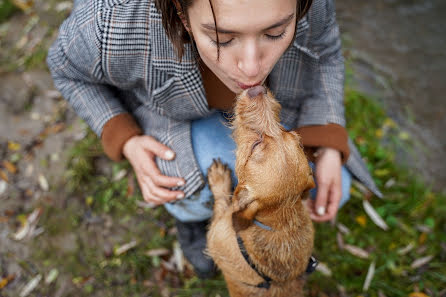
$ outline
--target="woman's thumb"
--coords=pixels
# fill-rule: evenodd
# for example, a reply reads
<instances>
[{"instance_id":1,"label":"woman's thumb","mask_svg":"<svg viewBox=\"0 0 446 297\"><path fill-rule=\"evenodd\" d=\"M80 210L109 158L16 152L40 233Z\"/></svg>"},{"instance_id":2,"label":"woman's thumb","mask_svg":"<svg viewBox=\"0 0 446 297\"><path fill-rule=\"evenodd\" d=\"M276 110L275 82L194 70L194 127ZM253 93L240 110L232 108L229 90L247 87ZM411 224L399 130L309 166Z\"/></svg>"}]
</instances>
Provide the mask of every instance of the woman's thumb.
<instances>
[{"instance_id":1,"label":"woman's thumb","mask_svg":"<svg viewBox=\"0 0 446 297\"><path fill-rule=\"evenodd\" d=\"M167 160L171 160L175 158L175 154L170 148L156 140L152 137L151 136L147 136L145 137L144 138L144 145L145 149L150 151L157 156L163 159Z\"/></svg>"}]
</instances>

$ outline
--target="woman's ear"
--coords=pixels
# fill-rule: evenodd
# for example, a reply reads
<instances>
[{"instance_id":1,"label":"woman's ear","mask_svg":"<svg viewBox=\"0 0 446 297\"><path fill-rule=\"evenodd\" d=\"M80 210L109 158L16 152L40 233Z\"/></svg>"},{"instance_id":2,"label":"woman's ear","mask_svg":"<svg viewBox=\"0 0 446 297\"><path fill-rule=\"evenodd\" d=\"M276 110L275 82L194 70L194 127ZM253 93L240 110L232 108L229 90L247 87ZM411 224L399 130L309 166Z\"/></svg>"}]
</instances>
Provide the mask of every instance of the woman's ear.
<instances>
[{"instance_id":1,"label":"woman's ear","mask_svg":"<svg viewBox=\"0 0 446 297\"><path fill-rule=\"evenodd\" d=\"M241 186L237 186L235 190L233 195L232 202L234 213L237 213L237 216L250 221L254 218L256 214L260 207L260 205L255 198L250 196L249 190L245 187Z\"/></svg>"},{"instance_id":2,"label":"woman's ear","mask_svg":"<svg viewBox=\"0 0 446 297\"><path fill-rule=\"evenodd\" d=\"M183 10L179 1L177 0L172 0L176 8L178 17L179 17L183 25L187 32L191 35L192 33L187 19L186 15Z\"/></svg>"}]
</instances>

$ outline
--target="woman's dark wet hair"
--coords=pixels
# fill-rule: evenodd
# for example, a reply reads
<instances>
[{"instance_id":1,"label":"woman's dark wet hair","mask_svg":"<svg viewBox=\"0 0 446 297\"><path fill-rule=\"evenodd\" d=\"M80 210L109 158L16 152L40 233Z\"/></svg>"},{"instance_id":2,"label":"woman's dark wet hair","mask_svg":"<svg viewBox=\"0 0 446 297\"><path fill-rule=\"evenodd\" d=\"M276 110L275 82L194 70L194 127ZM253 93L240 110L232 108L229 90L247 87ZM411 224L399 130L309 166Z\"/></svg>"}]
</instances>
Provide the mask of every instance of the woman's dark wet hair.
<instances>
[{"instance_id":1,"label":"woman's dark wet hair","mask_svg":"<svg viewBox=\"0 0 446 297\"><path fill-rule=\"evenodd\" d=\"M184 27L181 18L184 17L188 24L190 23L187 14L188 8L192 5L194 0L155 0L155 5L162 15L162 23L168 37L172 43L180 61L184 53L184 45L187 43L193 42L193 38ZM297 8L296 27L298 21L308 12L313 0L297 0ZM220 49L220 45L217 32L217 22L215 16L212 0L208 0L213 14L214 24L216 29L217 53L217 57L219 57Z\"/></svg>"}]
</instances>

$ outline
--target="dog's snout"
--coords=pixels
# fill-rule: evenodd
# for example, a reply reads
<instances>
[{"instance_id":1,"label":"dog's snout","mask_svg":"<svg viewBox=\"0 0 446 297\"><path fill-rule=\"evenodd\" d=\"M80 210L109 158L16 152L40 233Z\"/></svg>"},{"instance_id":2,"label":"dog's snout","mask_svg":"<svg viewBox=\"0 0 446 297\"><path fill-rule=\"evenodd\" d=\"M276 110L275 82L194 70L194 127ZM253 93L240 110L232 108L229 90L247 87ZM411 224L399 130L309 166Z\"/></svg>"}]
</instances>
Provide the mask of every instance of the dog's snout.
<instances>
[{"instance_id":1,"label":"dog's snout","mask_svg":"<svg viewBox=\"0 0 446 297\"><path fill-rule=\"evenodd\" d=\"M250 98L252 98L256 97L261 94L265 94L267 93L266 88L260 85L258 86L256 86L249 89L247 93Z\"/></svg>"}]
</instances>

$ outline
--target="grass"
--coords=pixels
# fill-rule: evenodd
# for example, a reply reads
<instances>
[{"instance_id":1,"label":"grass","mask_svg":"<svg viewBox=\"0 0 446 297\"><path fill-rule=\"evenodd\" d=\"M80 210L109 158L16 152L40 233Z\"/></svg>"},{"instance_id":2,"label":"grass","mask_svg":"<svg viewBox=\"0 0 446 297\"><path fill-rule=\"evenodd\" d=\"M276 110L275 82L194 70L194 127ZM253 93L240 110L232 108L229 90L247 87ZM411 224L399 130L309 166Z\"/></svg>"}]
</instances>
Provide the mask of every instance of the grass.
<instances>
[{"instance_id":1,"label":"grass","mask_svg":"<svg viewBox=\"0 0 446 297\"><path fill-rule=\"evenodd\" d=\"M367 259L361 259L338 247L338 228L329 224L316 224L315 256L329 267L332 273L330 277L318 272L311 275L307 284L309 296L338 296L340 291L350 296L404 296L417 291L423 292L430 296L438 296L446 286L446 269L444 263L446 259L446 196L434 192L410 169L395 164L395 152L398 148L410 146L410 140L385 113L384 109L374 100L355 90L349 72L345 93L349 134L365 158L379 188L383 191L384 200L362 194L359 188L352 187L351 199L339 213L337 221L348 227L351 233L342 235L344 243L365 249L371 256ZM228 296L222 276L206 281L200 280L187 269L182 273L169 273L161 263L169 260L169 256L153 257L146 254L148 250L166 248L172 252L175 238L171 231L174 225L173 220L163 208L145 209L138 206L137 201L143 200L128 162L112 163L105 160L97 138L90 130L86 136L73 147L67 173L68 189L72 192L68 208L61 209L48 206L41 221L47 231L48 243L37 248L34 256L45 264L43 269L57 268L70 279L75 288L71 296L167 296ZM363 209L362 202L367 198L388 225L390 230L383 231L371 221ZM75 234L74 248L62 250L54 239L67 234ZM376 264L376 271L367 293L362 291L368 269L373 260ZM113 223L109 230L102 230L104 223L92 228L88 222L91 218L110 219ZM121 255L114 254L113 249L133 240L138 241L136 247ZM411 268L413 261L429 255L434 256L428 264L415 269ZM410 244L414 246L411 250L403 256L397 252ZM40 294L49 294L54 288L41 288ZM106 245L111 245L111 251L104 252ZM107 237L118 238L111 242L106 242ZM125 171L124 177L118 178Z\"/></svg>"}]
</instances>

